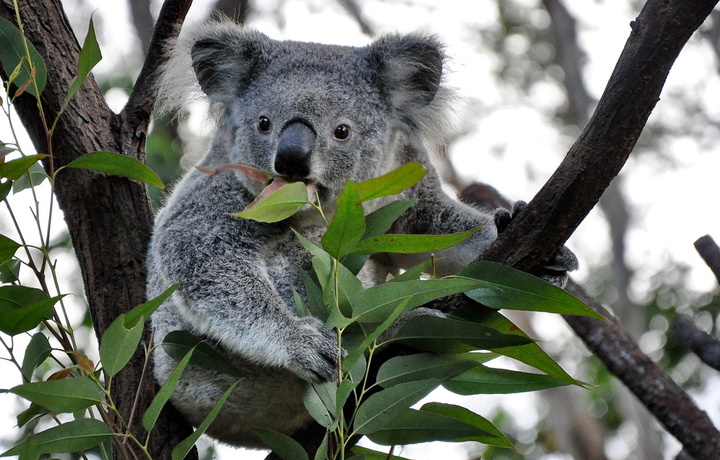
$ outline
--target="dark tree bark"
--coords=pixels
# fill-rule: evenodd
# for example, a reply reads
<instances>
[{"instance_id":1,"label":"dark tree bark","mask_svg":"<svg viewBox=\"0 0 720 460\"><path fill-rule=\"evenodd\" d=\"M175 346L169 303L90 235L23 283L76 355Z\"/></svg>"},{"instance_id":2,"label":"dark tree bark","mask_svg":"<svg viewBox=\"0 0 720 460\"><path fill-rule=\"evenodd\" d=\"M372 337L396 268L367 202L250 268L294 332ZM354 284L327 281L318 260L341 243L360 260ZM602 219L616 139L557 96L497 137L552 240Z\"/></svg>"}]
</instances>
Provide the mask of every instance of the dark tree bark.
<instances>
[{"instance_id":1,"label":"dark tree bark","mask_svg":"<svg viewBox=\"0 0 720 460\"><path fill-rule=\"evenodd\" d=\"M55 186L55 192L66 221L81 269L88 301L98 340L114 319L145 301L145 254L152 226L152 214L144 185L131 180L94 172L70 169L58 174ZM125 110L118 116L109 109L94 79L89 77L66 109L49 144L34 98L28 94L16 99L14 105L38 152L52 153L52 159L45 164L47 169L54 170L84 154L96 151L113 151L144 161L144 143L155 96L153 87L157 66L163 62L162 46L177 31L191 2L174 0L166 2L145 65ZM26 35L42 56L48 71L48 80L41 99L47 119L51 122L59 112L77 68L80 47L66 17L59 0L24 0L20 13ZM129 365L114 378L112 397L122 416L133 427L135 434L141 431L140 418L155 394L155 384L151 376L141 380L145 354L140 349ZM167 412L159 421L157 431L163 435L153 437L151 449L154 458L170 458L170 451L190 430ZM11 0L0 0L0 16L15 23L15 14ZM128 445L139 459L144 457L140 450ZM148 328L145 332L145 344L151 343ZM133 413L136 388L140 396ZM122 458L117 451L116 458Z\"/></svg>"}]
</instances>

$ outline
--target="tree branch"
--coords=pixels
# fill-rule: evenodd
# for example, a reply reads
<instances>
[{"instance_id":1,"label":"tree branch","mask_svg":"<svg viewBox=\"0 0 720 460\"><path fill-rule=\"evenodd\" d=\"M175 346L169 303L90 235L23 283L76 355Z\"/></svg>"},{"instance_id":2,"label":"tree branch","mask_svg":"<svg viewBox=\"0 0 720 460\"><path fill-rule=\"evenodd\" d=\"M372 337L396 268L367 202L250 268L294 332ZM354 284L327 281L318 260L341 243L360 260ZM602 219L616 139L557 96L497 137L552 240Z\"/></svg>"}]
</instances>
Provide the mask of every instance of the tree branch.
<instances>
[{"instance_id":1,"label":"tree branch","mask_svg":"<svg viewBox=\"0 0 720 460\"><path fill-rule=\"evenodd\" d=\"M658 99L669 71L680 51L692 34L710 13L717 2L713 0L681 0L669 1L651 0L645 6L635 21L631 23L632 31L606 88L591 119L552 177L483 256L483 260L493 260L524 270L530 270L537 262L549 259L563 244L598 201L603 192L625 163Z\"/></svg>"},{"instance_id":2,"label":"tree branch","mask_svg":"<svg viewBox=\"0 0 720 460\"><path fill-rule=\"evenodd\" d=\"M697 240L694 244L696 249L713 273L720 284L720 249L711 236L705 235Z\"/></svg>"}]
</instances>

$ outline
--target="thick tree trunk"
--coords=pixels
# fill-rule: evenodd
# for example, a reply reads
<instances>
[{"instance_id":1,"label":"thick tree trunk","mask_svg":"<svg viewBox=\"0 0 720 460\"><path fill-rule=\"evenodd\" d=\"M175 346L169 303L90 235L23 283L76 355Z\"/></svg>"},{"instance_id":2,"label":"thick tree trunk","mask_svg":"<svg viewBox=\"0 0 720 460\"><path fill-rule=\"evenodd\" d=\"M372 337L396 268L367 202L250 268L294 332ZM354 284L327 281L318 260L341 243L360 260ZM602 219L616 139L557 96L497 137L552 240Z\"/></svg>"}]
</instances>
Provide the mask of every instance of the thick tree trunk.
<instances>
[{"instance_id":1,"label":"thick tree trunk","mask_svg":"<svg viewBox=\"0 0 720 460\"><path fill-rule=\"evenodd\" d=\"M66 221L81 269L88 302L98 340L114 319L145 301L145 254L152 227L152 214L145 185L128 179L84 170L68 169L58 174L55 184L55 192ZM145 135L154 99L152 84L153 68L159 64L157 53L151 67L142 73L131 100L136 102L120 115L114 114L108 107L94 79L89 77L62 115L49 145L34 97L26 94L15 100L14 105L38 152L51 153L53 157L44 164L48 170L55 170L84 154L96 151L112 151L143 160ZM48 81L40 98L49 124L59 112L77 68L80 47L65 15L59 0L26 0L21 3L20 14L26 35L42 56L48 71ZM155 393L155 381L149 376L141 380L145 354L139 349L131 363L114 378L112 397L122 416L138 432L141 426L140 419ZM189 426L182 424L177 417L161 417L157 431L164 434L162 439L155 439L150 447L154 458L170 458L170 449L189 432ZM11 0L0 0L0 16L15 23L15 14ZM166 2L171 5L177 3L175 15L180 21L191 2ZM139 395L136 409L132 413L136 388ZM144 343L151 344L149 330L146 330ZM175 21L167 26L175 29ZM136 455L143 458L139 450Z\"/></svg>"}]
</instances>

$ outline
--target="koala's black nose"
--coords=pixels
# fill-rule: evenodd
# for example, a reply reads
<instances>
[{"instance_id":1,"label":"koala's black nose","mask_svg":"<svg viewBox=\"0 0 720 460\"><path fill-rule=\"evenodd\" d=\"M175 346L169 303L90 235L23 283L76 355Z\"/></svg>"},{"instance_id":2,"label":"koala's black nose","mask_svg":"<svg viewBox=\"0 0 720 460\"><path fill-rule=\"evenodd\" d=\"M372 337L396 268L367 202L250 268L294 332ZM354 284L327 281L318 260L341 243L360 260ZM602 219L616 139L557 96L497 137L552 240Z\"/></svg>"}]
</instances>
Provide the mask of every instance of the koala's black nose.
<instances>
[{"instance_id":1,"label":"koala's black nose","mask_svg":"<svg viewBox=\"0 0 720 460\"><path fill-rule=\"evenodd\" d=\"M310 172L310 161L312 152L315 145L316 137L316 132L306 124L298 121L287 125L283 130L280 136L275 161L275 169L278 174L296 178L303 178L308 176Z\"/></svg>"}]
</instances>

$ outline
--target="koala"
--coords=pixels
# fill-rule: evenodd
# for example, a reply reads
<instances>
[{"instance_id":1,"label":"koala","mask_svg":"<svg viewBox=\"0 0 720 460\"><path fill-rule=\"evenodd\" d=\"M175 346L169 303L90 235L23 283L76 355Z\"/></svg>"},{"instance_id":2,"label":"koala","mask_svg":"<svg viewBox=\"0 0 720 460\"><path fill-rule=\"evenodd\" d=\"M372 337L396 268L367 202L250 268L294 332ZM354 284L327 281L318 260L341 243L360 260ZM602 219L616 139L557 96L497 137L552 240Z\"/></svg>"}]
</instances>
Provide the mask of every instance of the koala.
<instances>
[{"instance_id":1,"label":"koala","mask_svg":"<svg viewBox=\"0 0 720 460\"><path fill-rule=\"evenodd\" d=\"M430 169L424 179L399 197L420 200L394 224L393 233L442 234L483 227L461 245L436 253L438 275L453 273L470 263L498 237L494 217L450 198L444 191L429 157L445 141L451 93L441 84L445 54L437 38L418 34L385 36L362 48L274 40L229 21L207 23L179 41L166 72L167 80L161 92L176 102L190 94L200 94L208 100L216 122L212 144L198 166L211 167L227 163L242 163L275 173L286 182L303 182L309 190L317 193L327 215L347 180L362 181L379 176L413 160ZM229 359L243 377L207 433L225 443L254 448L263 447L251 428L266 428L290 435L312 422L301 401L308 382L322 382L335 378L339 355L336 335L315 318L297 316L293 300L293 287L304 294L300 270L310 269L310 255L302 248L291 228L318 242L324 229L314 209L301 209L296 215L278 223L262 223L231 216L256 198L267 185L230 170L210 176L194 168L177 185L163 209L158 213L148 255L148 297L155 297L176 282L181 287L154 313L151 320L156 343L171 331L184 330L203 338ZM170 401L196 427L236 379L210 369L189 365ZM368 284L384 281L387 274L408 267L430 255L387 255L372 258L363 280ZM154 357L154 375L162 385L178 363L158 347ZM367 213L385 203L378 200L366 204Z\"/></svg>"}]
</instances>

